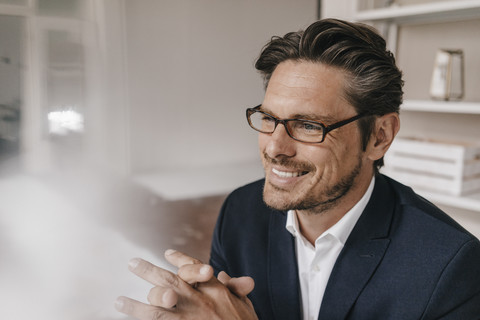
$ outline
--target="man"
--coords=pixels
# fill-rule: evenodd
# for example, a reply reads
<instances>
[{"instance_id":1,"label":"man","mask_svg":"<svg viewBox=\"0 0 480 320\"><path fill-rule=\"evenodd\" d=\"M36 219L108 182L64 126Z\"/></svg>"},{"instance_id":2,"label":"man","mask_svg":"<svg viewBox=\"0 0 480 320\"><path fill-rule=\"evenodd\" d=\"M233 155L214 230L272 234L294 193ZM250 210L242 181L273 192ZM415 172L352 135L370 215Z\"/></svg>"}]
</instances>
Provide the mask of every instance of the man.
<instances>
[{"instance_id":1,"label":"man","mask_svg":"<svg viewBox=\"0 0 480 320\"><path fill-rule=\"evenodd\" d=\"M177 276L137 258L132 261L131 270L155 285L149 295L150 306L125 298L118 300L118 309L141 319L216 319L342 319L480 319L480 242L437 208L408 188L378 173L385 154L399 129L399 107L402 101L402 78L392 55L386 48L384 40L368 26L329 19L315 22L304 31L273 38L264 48L255 66L265 77L266 91L262 105L247 110L247 118L251 127L259 132L259 145L266 178L234 191L226 200L219 217L213 237L210 267L178 252L167 252L166 259L180 268Z\"/></svg>"}]
</instances>

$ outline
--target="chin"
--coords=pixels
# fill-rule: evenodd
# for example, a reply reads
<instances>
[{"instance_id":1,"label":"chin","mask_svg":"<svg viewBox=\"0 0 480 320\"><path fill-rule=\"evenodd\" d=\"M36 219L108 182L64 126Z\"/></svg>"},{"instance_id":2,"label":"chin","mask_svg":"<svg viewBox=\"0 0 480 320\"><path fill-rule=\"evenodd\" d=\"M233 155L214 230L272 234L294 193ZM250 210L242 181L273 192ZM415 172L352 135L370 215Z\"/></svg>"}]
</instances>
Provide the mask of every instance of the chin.
<instances>
[{"instance_id":1,"label":"chin","mask_svg":"<svg viewBox=\"0 0 480 320\"><path fill-rule=\"evenodd\" d=\"M271 208L281 211L296 210L302 210L309 209L311 201L305 201L308 199L304 199L303 193L295 190L286 190L275 186L266 182L263 193L263 199L266 205Z\"/></svg>"},{"instance_id":2,"label":"chin","mask_svg":"<svg viewBox=\"0 0 480 320\"><path fill-rule=\"evenodd\" d=\"M321 191L315 188L307 189L302 189L300 185L288 190L279 187L272 184L266 180L263 192L263 199L266 205L272 208L280 211L297 210L309 211L313 213L319 213L327 211L342 201L355 185L356 180L359 175L361 167L360 161L353 170L330 186L324 186Z\"/></svg>"},{"instance_id":3,"label":"chin","mask_svg":"<svg viewBox=\"0 0 480 320\"><path fill-rule=\"evenodd\" d=\"M263 200L267 206L276 210L283 211L287 211L292 209L293 205L292 200L288 199L290 196L288 191L278 188L266 182L263 192Z\"/></svg>"}]
</instances>

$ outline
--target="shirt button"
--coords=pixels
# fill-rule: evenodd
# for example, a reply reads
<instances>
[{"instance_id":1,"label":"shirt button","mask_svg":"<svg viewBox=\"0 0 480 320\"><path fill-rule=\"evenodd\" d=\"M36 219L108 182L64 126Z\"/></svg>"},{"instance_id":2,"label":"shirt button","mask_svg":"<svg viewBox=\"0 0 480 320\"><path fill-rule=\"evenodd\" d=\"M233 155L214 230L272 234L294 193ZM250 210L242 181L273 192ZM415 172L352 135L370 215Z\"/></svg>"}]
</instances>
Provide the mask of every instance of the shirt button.
<instances>
[{"instance_id":1,"label":"shirt button","mask_svg":"<svg viewBox=\"0 0 480 320\"><path fill-rule=\"evenodd\" d=\"M313 271L318 272L320 271L320 266L317 264L313 266Z\"/></svg>"}]
</instances>

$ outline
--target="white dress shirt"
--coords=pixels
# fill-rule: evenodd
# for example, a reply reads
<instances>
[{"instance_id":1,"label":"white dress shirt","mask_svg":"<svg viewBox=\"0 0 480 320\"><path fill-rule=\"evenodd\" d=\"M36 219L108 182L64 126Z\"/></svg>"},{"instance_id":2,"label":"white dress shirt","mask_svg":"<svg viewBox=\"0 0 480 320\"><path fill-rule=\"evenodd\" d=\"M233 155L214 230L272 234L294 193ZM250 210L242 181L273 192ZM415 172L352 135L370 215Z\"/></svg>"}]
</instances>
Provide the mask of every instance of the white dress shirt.
<instances>
[{"instance_id":1,"label":"white dress shirt","mask_svg":"<svg viewBox=\"0 0 480 320\"><path fill-rule=\"evenodd\" d=\"M374 176L366 192L357 204L350 210L335 224L318 237L315 242L315 247L300 233L296 211L292 210L288 211L286 228L295 238L297 259L299 276L301 293L303 320L312 320L317 319L326 286L334 265L347 239L365 208L372 194L375 180Z\"/></svg>"}]
</instances>

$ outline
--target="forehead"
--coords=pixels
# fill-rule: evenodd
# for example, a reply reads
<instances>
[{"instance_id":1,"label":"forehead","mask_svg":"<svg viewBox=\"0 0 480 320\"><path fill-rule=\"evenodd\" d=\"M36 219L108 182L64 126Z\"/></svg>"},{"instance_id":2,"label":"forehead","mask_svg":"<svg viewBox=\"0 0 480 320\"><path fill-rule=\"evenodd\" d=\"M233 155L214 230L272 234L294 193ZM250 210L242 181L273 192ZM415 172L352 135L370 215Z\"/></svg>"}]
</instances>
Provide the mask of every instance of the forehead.
<instances>
[{"instance_id":1,"label":"forehead","mask_svg":"<svg viewBox=\"0 0 480 320\"><path fill-rule=\"evenodd\" d=\"M277 114L278 116L287 117L294 114L315 114L319 116L330 116L334 117L338 115L351 114L353 107L348 103L344 97L344 86L347 76L346 72L338 68L315 62L287 60L279 64L271 76L266 92L263 106L267 109Z\"/></svg>"}]
</instances>

